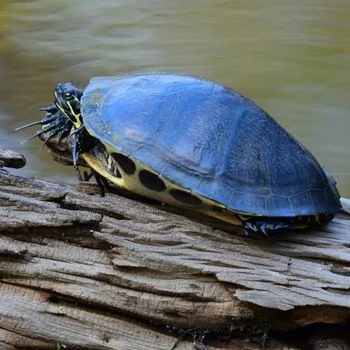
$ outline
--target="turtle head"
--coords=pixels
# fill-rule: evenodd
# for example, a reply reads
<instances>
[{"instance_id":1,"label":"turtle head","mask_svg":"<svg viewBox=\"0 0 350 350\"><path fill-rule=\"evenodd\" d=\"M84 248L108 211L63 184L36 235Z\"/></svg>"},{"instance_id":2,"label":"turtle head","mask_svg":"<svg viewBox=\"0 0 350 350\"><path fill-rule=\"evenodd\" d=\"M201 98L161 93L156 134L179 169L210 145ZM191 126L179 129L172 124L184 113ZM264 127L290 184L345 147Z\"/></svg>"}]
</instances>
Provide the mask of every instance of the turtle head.
<instances>
[{"instance_id":1,"label":"turtle head","mask_svg":"<svg viewBox=\"0 0 350 350\"><path fill-rule=\"evenodd\" d=\"M59 83L56 87L54 95L56 96L54 102L58 109L62 111L67 118L73 123L75 130L82 126L83 123L80 108L80 102L83 92L70 83Z\"/></svg>"}]
</instances>

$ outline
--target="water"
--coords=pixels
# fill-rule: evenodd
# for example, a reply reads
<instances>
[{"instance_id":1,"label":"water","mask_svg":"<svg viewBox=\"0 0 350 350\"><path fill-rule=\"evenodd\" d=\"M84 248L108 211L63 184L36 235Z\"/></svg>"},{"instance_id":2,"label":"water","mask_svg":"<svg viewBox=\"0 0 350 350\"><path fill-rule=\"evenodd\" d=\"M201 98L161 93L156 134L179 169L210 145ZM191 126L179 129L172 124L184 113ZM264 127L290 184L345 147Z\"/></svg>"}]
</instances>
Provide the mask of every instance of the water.
<instances>
[{"instance_id":1,"label":"water","mask_svg":"<svg viewBox=\"0 0 350 350\"><path fill-rule=\"evenodd\" d=\"M83 88L92 75L114 75L131 71L175 71L201 75L210 79L217 80L246 94L271 114L307 147L336 178L342 195L350 197L350 115L349 81L350 77L350 6L349 0L297 0L290 2L271 0L263 3L259 0L148 0L87 0L81 2L42 0L0 0L0 146L17 150L26 156L28 163L20 172L25 175L38 176L66 182L76 182L73 169L54 163L45 151L39 151L40 141L20 145L20 141L31 134L30 129L17 135L11 131L18 125L41 118L38 108L50 104L55 84L60 81L70 81Z\"/></svg>"}]
</instances>

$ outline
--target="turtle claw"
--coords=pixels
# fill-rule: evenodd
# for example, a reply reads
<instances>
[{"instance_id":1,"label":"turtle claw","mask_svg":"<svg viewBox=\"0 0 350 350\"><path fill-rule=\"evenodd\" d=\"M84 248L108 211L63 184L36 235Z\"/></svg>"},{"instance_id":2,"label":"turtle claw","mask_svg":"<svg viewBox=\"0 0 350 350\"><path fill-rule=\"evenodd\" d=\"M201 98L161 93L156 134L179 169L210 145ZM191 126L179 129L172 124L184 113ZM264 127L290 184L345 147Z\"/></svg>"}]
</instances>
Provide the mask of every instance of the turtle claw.
<instances>
[{"instance_id":1,"label":"turtle claw","mask_svg":"<svg viewBox=\"0 0 350 350\"><path fill-rule=\"evenodd\" d=\"M28 128L33 126L40 125L42 124L42 120L38 120L40 121L36 121L25 125L23 125L14 129L15 132Z\"/></svg>"},{"instance_id":2,"label":"turtle claw","mask_svg":"<svg viewBox=\"0 0 350 350\"><path fill-rule=\"evenodd\" d=\"M39 111L44 111L52 115L53 114L55 114L58 110L57 106L54 104L52 105L47 107L39 108Z\"/></svg>"},{"instance_id":3,"label":"turtle claw","mask_svg":"<svg viewBox=\"0 0 350 350\"><path fill-rule=\"evenodd\" d=\"M94 177L98 186L100 193L101 197L105 197L106 192L109 192L110 187L109 186L108 181L94 170L92 168L90 172L87 171L81 172L79 167L77 165L76 170L77 177L80 182L87 182L93 177Z\"/></svg>"},{"instance_id":4,"label":"turtle claw","mask_svg":"<svg viewBox=\"0 0 350 350\"><path fill-rule=\"evenodd\" d=\"M43 142L40 148L40 152L49 141L51 139L56 136L54 133L51 133Z\"/></svg>"}]
</instances>

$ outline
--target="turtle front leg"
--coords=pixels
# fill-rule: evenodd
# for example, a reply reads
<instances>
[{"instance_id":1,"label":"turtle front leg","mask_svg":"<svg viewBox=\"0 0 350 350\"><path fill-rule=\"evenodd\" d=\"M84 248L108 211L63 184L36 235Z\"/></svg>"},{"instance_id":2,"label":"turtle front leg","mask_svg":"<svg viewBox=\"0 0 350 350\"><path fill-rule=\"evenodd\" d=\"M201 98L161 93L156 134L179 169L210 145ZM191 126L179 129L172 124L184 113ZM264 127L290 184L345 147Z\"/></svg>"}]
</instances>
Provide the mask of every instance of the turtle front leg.
<instances>
[{"instance_id":1,"label":"turtle front leg","mask_svg":"<svg viewBox=\"0 0 350 350\"><path fill-rule=\"evenodd\" d=\"M82 153L90 151L96 145L96 141L95 138L90 135L86 130L84 126L81 126L72 133L73 138L72 139L72 152L73 164L76 169L77 167L79 155L81 153Z\"/></svg>"},{"instance_id":2,"label":"turtle front leg","mask_svg":"<svg viewBox=\"0 0 350 350\"><path fill-rule=\"evenodd\" d=\"M281 220L277 220L271 219L265 218L267 219L250 219L246 220L243 224L245 231L248 236L256 236L271 237L277 234L283 230L287 229L291 227L291 222Z\"/></svg>"}]
</instances>

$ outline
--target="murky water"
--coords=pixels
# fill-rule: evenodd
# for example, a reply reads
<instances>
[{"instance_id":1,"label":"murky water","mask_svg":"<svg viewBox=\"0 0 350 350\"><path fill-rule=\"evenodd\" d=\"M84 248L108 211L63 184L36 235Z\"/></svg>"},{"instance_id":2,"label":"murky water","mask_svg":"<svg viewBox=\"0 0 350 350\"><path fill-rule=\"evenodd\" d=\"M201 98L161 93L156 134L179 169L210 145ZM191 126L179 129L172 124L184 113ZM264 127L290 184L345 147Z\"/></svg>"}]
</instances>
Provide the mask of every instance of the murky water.
<instances>
[{"instance_id":1,"label":"murky water","mask_svg":"<svg viewBox=\"0 0 350 350\"><path fill-rule=\"evenodd\" d=\"M74 182L74 170L54 163L44 150L39 152L40 141L20 145L20 141L31 134L30 130L15 135L12 131L15 127L42 117L37 109L50 103L54 86L58 81L70 81L83 87L93 75L114 75L131 71L177 71L200 75L219 81L248 95L271 114L315 154L322 164L333 173L338 182L342 195L350 197L350 4L349 0L299 0L291 1L271 0L264 2L257 0L99 0L72 1L32 0L0 0L0 146L14 149L26 155L29 164L21 170L23 174Z\"/></svg>"}]
</instances>

